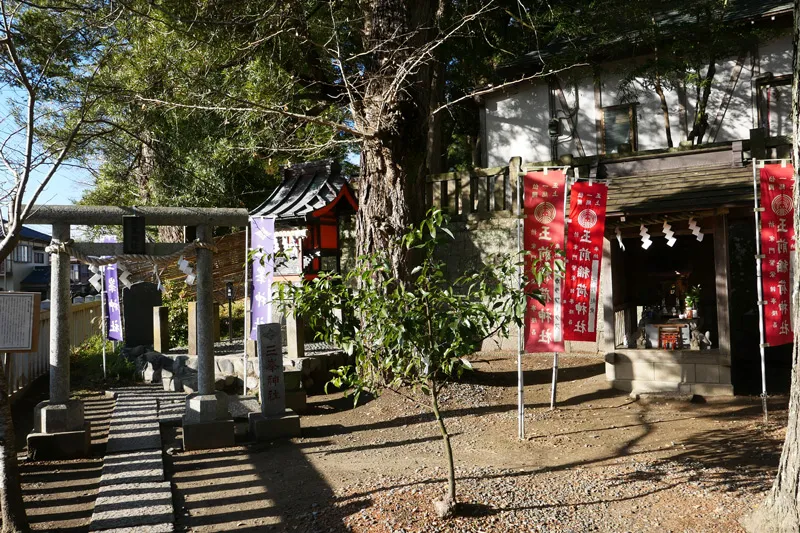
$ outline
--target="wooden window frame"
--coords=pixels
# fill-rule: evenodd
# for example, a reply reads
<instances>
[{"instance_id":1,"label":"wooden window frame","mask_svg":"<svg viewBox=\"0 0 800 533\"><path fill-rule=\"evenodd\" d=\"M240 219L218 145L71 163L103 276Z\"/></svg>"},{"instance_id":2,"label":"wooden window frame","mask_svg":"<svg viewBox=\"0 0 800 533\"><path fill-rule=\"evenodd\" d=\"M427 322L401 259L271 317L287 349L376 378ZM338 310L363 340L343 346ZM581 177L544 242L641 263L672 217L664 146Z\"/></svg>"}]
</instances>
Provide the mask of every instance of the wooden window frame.
<instances>
[{"instance_id":1,"label":"wooden window frame","mask_svg":"<svg viewBox=\"0 0 800 533\"><path fill-rule=\"evenodd\" d=\"M764 127L764 122L763 112L765 103L762 97L762 90L765 88L769 88L781 86L788 86L791 91L792 79L792 75L783 75L779 76L772 76L756 80L756 111L757 125L759 128L763 127L768 138L772 135L769 130L769 123Z\"/></svg>"},{"instance_id":2,"label":"wooden window frame","mask_svg":"<svg viewBox=\"0 0 800 533\"><path fill-rule=\"evenodd\" d=\"M631 145L633 153L638 150L638 138L637 115L636 110L639 102L633 102L631 103L614 105L601 108L601 118L600 123L603 153L604 154L609 154L606 139L606 130L605 125L606 111L613 111L625 109L627 108L628 112L629 122L631 124L631 128L629 136L629 142Z\"/></svg>"}]
</instances>

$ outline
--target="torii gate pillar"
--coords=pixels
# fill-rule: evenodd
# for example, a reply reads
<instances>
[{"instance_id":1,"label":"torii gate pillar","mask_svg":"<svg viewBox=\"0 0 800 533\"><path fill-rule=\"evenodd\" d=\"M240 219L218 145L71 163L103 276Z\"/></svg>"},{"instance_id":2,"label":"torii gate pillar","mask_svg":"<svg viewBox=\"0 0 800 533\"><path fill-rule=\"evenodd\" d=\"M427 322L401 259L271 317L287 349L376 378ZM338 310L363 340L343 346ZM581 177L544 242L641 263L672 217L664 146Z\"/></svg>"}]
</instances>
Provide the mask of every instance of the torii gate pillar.
<instances>
[{"instance_id":1,"label":"torii gate pillar","mask_svg":"<svg viewBox=\"0 0 800 533\"><path fill-rule=\"evenodd\" d=\"M210 249L197 249L197 325L198 393L190 395L187 399L185 414L183 420L183 438L185 450L193 450L234 446L234 422L228 411L228 398L226 392L215 392L215 370L214 355L212 273L213 254ZM207 225L197 225L197 237L202 242L211 242L212 228Z\"/></svg>"},{"instance_id":2,"label":"torii gate pillar","mask_svg":"<svg viewBox=\"0 0 800 533\"><path fill-rule=\"evenodd\" d=\"M70 295L70 257L67 253L57 251L50 253L51 275L51 286L49 372L49 399L39 403L34 409L34 430L27 438L29 459L63 459L84 457L89 454L91 439L90 425L85 422L83 403L79 400L70 398L70 347L69 318L71 302ZM52 225L52 242L67 242L70 238L70 225L66 223L56 223Z\"/></svg>"}]
</instances>

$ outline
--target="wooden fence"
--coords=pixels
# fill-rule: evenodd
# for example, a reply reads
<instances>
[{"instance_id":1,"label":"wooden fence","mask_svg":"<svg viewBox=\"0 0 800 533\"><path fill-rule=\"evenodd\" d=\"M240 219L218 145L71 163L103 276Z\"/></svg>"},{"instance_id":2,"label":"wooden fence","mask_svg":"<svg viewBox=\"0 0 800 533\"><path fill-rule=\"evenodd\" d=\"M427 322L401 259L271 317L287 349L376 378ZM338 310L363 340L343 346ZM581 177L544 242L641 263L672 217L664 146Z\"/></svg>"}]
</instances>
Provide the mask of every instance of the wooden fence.
<instances>
[{"instance_id":1,"label":"wooden fence","mask_svg":"<svg viewBox=\"0 0 800 533\"><path fill-rule=\"evenodd\" d=\"M490 215L500 212L512 213L517 200L519 175L523 170L520 158L513 158L507 166L481 169L432 175L427 178L426 189L426 202L429 207L438 207L452 215Z\"/></svg>"},{"instance_id":2,"label":"wooden fence","mask_svg":"<svg viewBox=\"0 0 800 533\"><path fill-rule=\"evenodd\" d=\"M50 310L42 310L40 317L39 342L37 352L12 353L2 353L2 362L7 381L7 389L12 402L23 394L35 379L49 372L50 332ZM100 334L101 307L99 301L72 304L70 312L70 345L74 347L78 346L85 340L95 334Z\"/></svg>"}]
</instances>

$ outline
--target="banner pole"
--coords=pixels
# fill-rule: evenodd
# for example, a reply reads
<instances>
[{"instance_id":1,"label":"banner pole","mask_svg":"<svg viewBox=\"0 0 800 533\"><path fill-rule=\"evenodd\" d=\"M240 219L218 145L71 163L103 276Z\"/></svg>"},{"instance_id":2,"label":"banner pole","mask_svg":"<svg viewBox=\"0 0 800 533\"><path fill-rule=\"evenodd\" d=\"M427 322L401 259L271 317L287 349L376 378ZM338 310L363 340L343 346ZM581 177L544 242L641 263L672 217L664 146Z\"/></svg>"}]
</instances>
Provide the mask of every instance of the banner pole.
<instances>
[{"instance_id":1,"label":"banner pole","mask_svg":"<svg viewBox=\"0 0 800 533\"><path fill-rule=\"evenodd\" d=\"M765 371L765 341L763 301L762 270L760 234L760 220L757 167L757 159L752 159L753 171L754 209L756 248L756 266L757 296L758 300L757 304L759 320L759 344L761 373L762 395L761 393L763 416L764 423L768 423L767 393Z\"/></svg>"},{"instance_id":2,"label":"banner pole","mask_svg":"<svg viewBox=\"0 0 800 533\"><path fill-rule=\"evenodd\" d=\"M523 329L523 325L518 325L517 367L518 381L518 437L521 441L525 438L524 417L524 378L522 366L522 356L524 348ZM522 255L522 223L521 207L523 200L522 194L523 188L520 186L522 181L518 172L516 177L517 197L517 253L519 262L517 281L518 289L522 290L522 283L523 267L525 259ZM525 311L523 311L523 324L525 313L527 310L527 299L525 299Z\"/></svg>"},{"instance_id":3,"label":"banner pole","mask_svg":"<svg viewBox=\"0 0 800 533\"><path fill-rule=\"evenodd\" d=\"M101 318L102 340L102 353L103 375L104 379L107 379L106 350L107 336L106 313L106 304L105 297L106 299L105 286L105 267L101 267L100 271L102 275L100 280L101 284L101 291L100 295L101 303Z\"/></svg>"},{"instance_id":4,"label":"banner pole","mask_svg":"<svg viewBox=\"0 0 800 533\"><path fill-rule=\"evenodd\" d=\"M249 230L250 224L248 218L248 223L245 229L245 261L244 284L244 316L243 351L243 395L246 396L248 391L248 372L247 365L248 361L247 350L247 342L250 332L249 324L251 317L249 303L249 275L250 265L248 256L249 254Z\"/></svg>"},{"instance_id":5,"label":"banner pole","mask_svg":"<svg viewBox=\"0 0 800 533\"><path fill-rule=\"evenodd\" d=\"M557 394L558 368L559 358L558 352L554 352L553 355L552 381L551 388L550 409L554 411L555 407ZM564 227L566 232L568 227L567 199L570 183L570 178L566 175L564 184L563 205L563 211L565 219ZM563 279L560 273L554 271L555 283L563 283ZM564 265L566 265L566 238L564 244L565 248ZM578 179L579 170L575 168L575 179ZM563 319L562 324L561 336L563 340ZM555 260L554 265L555 268Z\"/></svg>"}]
</instances>

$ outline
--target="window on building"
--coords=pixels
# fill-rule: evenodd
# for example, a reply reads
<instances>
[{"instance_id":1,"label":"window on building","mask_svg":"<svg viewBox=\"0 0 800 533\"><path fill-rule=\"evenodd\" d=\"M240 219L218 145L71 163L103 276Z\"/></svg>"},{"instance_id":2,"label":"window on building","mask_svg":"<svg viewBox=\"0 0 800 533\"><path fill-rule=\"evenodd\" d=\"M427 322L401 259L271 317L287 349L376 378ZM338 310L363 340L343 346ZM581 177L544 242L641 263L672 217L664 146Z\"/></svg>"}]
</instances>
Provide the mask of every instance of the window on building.
<instances>
[{"instance_id":1,"label":"window on building","mask_svg":"<svg viewBox=\"0 0 800 533\"><path fill-rule=\"evenodd\" d=\"M74 264L71 264L70 277L71 281L75 282L79 282L80 280L80 265L76 263L72 263Z\"/></svg>"},{"instance_id":2,"label":"window on building","mask_svg":"<svg viewBox=\"0 0 800 533\"><path fill-rule=\"evenodd\" d=\"M21 243L17 245L12 254L12 261L20 263L28 263L32 261L32 246L29 244Z\"/></svg>"},{"instance_id":3,"label":"window on building","mask_svg":"<svg viewBox=\"0 0 800 533\"><path fill-rule=\"evenodd\" d=\"M33 259L35 264L44 264L46 263L46 259L45 254L43 250L38 250L34 249L33 254Z\"/></svg>"},{"instance_id":4,"label":"window on building","mask_svg":"<svg viewBox=\"0 0 800 533\"><path fill-rule=\"evenodd\" d=\"M617 153L619 145L626 144L630 144L633 151L637 150L636 119L636 103L627 104L603 108L603 138L605 153Z\"/></svg>"},{"instance_id":5,"label":"window on building","mask_svg":"<svg viewBox=\"0 0 800 533\"><path fill-rule=\"evenodd\" d=\"M765 130L768 136L772 137L792 134L791 108L791 85L792 81L791 76L770 77L766 79L760 80L757 85L758 125Z\"/></svg>"}]
</instances>

